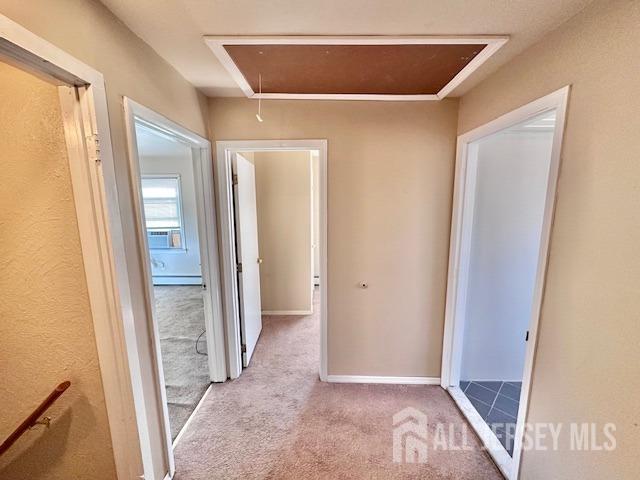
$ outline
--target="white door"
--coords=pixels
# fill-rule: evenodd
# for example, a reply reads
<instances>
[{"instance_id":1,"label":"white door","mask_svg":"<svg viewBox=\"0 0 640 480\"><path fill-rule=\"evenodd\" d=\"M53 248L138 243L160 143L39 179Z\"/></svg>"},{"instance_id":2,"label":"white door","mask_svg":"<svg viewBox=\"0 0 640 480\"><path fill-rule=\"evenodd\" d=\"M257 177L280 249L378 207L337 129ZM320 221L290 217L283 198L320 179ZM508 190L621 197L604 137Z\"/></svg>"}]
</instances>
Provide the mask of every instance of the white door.
<instances>
[{"instance_id":1,"label":"white door","mask_svg":"<svg viewBox=\"0 0 640 480\"><path fill-rule=\"evenodd\" d=\"M241 334L243 355L243 366L247 367L250 361L262 328L261 315L260 281L256 199L254 165L239 154L235 154L233 159L236 244L237 252Z\"/></svg>"}]
</instances>

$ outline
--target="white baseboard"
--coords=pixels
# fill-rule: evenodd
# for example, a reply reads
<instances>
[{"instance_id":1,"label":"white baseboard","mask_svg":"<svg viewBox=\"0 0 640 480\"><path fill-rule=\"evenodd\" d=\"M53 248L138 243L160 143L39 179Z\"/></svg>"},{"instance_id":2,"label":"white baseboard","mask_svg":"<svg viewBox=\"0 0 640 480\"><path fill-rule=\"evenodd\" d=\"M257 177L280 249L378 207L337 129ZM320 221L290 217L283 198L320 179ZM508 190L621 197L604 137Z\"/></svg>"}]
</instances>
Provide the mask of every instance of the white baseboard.
<instances>
[{"instance_id":1,"label":"white baseboard","mask_svg":"<svg viewBox=\"0 0 640 480\"><path fill-rule=\"evenodd\" d=\"M370 376L348 375L327 375L327 382L334 383L358 383L381 384L399 384L412 385L416 384L425 385L440 385L440 377L406 377L384 376Z\"/></svg>"},{"instance_id":2,"label":"white baseboard","mask_svg":"<svg viewBox=\"0 0 640 480\"><path fill-rule=\"evenodd\" d=\"M314 312L311 310L263 310L261 315L310 315Z\"/></svg>"},{"instance_id":3,"label":"white baseboard","mask_svg":"<svg viewBox=\"0 0 640 480\"><path fill-rule=\"evenodd\" d=\"M202 277L188 276L152 276L153 286L160 286L183 285L202 285Z\"/></svg>"},{"instance_id":4,"label":"white baseboard","mask_svg":"<svg viewBox=\"0 0 640 480\"><path fill-rule=\"evenodd\" d=\"M459 381L464 382L462 381L470 382L496 382L517 383L522 383L522 378L514 380L502 379L484 379L462 380Z\"/></svg>"}]
</instances>

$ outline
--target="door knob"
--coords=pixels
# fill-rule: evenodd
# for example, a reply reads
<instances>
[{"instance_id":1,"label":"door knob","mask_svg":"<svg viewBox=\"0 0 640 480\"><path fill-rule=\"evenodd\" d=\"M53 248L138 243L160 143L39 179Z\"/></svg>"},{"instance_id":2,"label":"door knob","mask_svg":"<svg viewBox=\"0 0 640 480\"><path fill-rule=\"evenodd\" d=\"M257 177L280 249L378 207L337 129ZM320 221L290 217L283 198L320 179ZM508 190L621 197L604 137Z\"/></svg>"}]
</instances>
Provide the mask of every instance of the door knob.
<instances>
[{"instance_id":1,"label":"door knob","mask_svg":"<svg viewBox=\"0 0 640 480\"><path fill-rule=\"evenodd\" d=\"M257 263L260 264L264 261L263 260L262 258L257 258Z\"/></svg>"}]
</instances>

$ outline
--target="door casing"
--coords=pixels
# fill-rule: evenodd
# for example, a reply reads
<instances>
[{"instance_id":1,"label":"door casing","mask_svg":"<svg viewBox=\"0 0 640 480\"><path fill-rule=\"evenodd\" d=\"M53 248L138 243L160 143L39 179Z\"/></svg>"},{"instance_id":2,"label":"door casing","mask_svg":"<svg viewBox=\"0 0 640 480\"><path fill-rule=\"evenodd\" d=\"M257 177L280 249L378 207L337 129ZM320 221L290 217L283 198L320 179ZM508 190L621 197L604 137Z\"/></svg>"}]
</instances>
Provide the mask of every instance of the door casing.
<instances>
[{"instance_id":1,"label":"door casing","mask_svg":"<svg viewBox=\"0 0 640 480\"><path fill-rule=\"evenodd\" d=\"M149 315L147 320L152 336L154 360L152 365L146 365L147 369L155 372L158 394L162 401L163 418L161 419L166 448L165 454L170 466L170 478L175 474L175 465L169 421L158 327L154 319L155 312L152 275L145 223L141 184L141 174L137 143L136 122L142 121L148 126L159 130L165 134L173 136L191 147L193 161L199 240L203 283L205 287L204 303L207 344L213 346L208 355L208 364L211 382L223 382L227 379L224 337L224 330L221 301L215 212L213 190L213 174L211 160L211 146L209 141L148 108L125 96L124 105L130 172L134 189L134 209L136 214L137 240L143 254L144 295ZM148 360L140 359L140 361L148 364Z\"/></svg>"},{"instance_id":2,"label":"door casing","mask_svg":"<svg viewBox=\"0 0 640 480\"><path fill-rule=\"evenodd\" d=\"M234 207L232 191L232 155L237 152L258 151L276 151L283 150L296 151L319 150L319 176L320 200L319 215L320 233L319 237L320 261L320 357L319 376L322 381L327 381L327 325L328 321L327 234L327 139L315 140L255 140L221 141L216 142L216 158L215 162L216 184L216 194L220 234L224 314L225 315L228 376L233 379L239 377L242 371L242 358L240 336L238 289L237 280L234 223Z\"/></svg>"},{"instance_id":3,"label":"door casing","mask_svg":"<svg viewBox=\"0 0 640 480\"><path fill-rule=\"evenodd\" d=\"M154 476L153 453L144 438L148 433L146 421L140 422L142 414L139 409L146 401L142 387L143 377L137 354L136 334L131 327L137 319L132 300L137 288L129 282L129 269L125 253L125 236L118 198L114 158L104 77L100 72L0 13L0 56L20 68L37 74L58 87L78 227L101 376L109 425L112 448L117 478L121 480L144 477L150 480L162 480ZM138 426L133 421L134 417L138 419Z\"/></svg>"},{"instance_id":4,"label":"door casing","mask_svg":"<svg viewBox=\"0 0 640 480\"><path fill-rule=\"evenodd\" d=\"M561 155L562 142L570 87L566 86L521 107L458 137L449 261L441 378L441 386L448 391L485 445L504 476L511 480L517 480L519 469L537 339L538 323L543 297L549 250L550 233L552 228ZM527 345L520 404L516 426L513 458L505 450L459 388L461 359L463 342L466 294L468 279L472 221L475 195L475 162L468 161L479 153L476 141L551 110L556 110L556 122L553 140L538 262L529 328L529 340Z\"/></svg>"}]
</instances>

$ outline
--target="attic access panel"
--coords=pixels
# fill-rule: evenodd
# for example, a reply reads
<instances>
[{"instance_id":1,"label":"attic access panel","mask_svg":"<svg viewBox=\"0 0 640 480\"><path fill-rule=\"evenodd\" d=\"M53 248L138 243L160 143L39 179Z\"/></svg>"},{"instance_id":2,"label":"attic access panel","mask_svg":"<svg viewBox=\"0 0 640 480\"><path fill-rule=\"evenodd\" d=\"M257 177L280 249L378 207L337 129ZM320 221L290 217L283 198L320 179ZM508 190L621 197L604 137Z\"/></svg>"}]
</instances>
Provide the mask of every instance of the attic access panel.
<instances>
[{"instance_id":1,"label":"attic access panel","mask_svg":"<svg viewBox=\"0 0 640 480\"><path fill-rule=\"evenodd\" d=\"M373 100L438 100L443 98L466 78L507 41L506 37L484 37L464 38L430 37L397 38L385 37L206 37L206 42L249 98ZM262 76L262 95L259 94L259 76Z\"/></svg>"}]
</instances>

